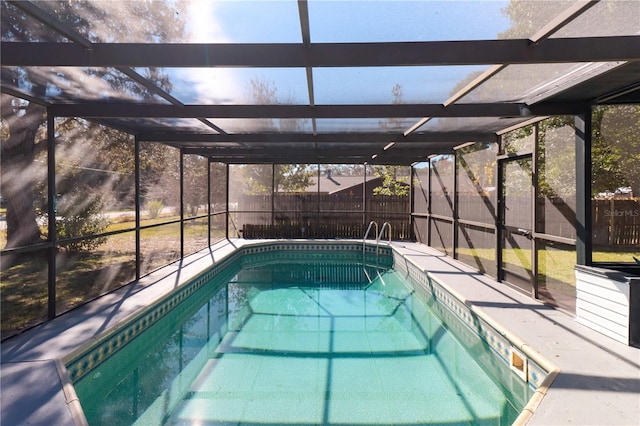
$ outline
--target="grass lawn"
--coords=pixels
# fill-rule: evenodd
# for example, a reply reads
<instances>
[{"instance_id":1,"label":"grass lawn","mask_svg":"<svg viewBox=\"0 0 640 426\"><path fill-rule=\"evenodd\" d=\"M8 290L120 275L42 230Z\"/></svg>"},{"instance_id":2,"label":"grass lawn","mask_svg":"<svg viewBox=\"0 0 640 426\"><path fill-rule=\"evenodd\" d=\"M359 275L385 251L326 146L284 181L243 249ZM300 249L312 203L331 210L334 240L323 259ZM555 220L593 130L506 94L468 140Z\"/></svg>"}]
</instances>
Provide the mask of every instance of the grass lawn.
<instances>
[{"instance_id":1,"label":"grass lawn","mask_svg":"<svg viewBox=\"0 0 640 426\"><path fill-rule=\"evenodd\" d=\"M568 284L575 285L575 278L574 267L576 263L576 250L566 250L550 247L545 250L539 250L538 255L539 273L541 281L545 282L556 281ZM593 259L602 262L634 262L633 256L640 257L640 250L622 249L617 251L611 250L593 250ZM505 250L503 254L503 262L513 269L531 268L531 250L523 249ZM491 248L477 249L469 249L459 248L458 252L459 256L468 256L477 258L481 263L495 262L495 249Z\"/></svg>"},{"instance_id":2,"label":"grass lawn","mask_svg":"<svg viewBox=\"0 0 640 426\"><path fill-rule=\"evenodd\" d=\"M70 253L60 250L57 257L56 310L58 314L128 283L135 278L135 231L108 236L106 242L90 252ZM48 290L47 285L48 268L47 249L13 256L4 256L0 273L1 329L3 338L46 319ZM145 274L178 259L180 255L180 223L174 223L141 230L141 272ZM539 252L540 285L552 290L569 294L571 288L575 285L574 268L576 257L575 251L549 247ZM186 222L184 235L185 253L190 254L206 247L208 243L208 228L206 218ZM472 249L459 248L458 253L460 259L473 266L495 264L495 252L494 248ZM593 259L602 262L633 262L633 256L640 258L640 250L594 251ZM506 251L504 261L515 269L524 267L530 268L531 250L518 249ZM133 220L109 224L107 231L130 230L136 225ZM141 220L141 226L158 224L178 218L178 216ZM225 229L215 229L212 241L225 237ZM5 232L0 232L0 245L7 241Z\"/></svg>"},{"instance_id":3,"label":"grass lawn","mask_svg":"<svg viewBox=\"0 0 640 426\"><path fill-rule=\"evenodd\" d=\"M105 244L90 252L70 253L63 250L59 251L56 264L57 271L56 286L56 312L59 314L87 301L113 290L132 281L135 277L135 233L133 231L109 236ZM48 290L47 285L48 269L47 250L22 254L12 260L9 256L3 258L3 269L0 274L0 291L1 307L0 311L1 333L3 338L23 329L46 320ZM180 223L175 223L142 230L141 247L143 274L165 265L179 258L180 236ZM185 227L185 253L189 254L206 247L208 227L206 220L190 221ZM134 224L128 222L109 225L108 231L130 229ZM212 238L217 239L225 237L224 230L217 230ZM144 224L159 223L155 219Z\"/></svg>"}]
</instances>

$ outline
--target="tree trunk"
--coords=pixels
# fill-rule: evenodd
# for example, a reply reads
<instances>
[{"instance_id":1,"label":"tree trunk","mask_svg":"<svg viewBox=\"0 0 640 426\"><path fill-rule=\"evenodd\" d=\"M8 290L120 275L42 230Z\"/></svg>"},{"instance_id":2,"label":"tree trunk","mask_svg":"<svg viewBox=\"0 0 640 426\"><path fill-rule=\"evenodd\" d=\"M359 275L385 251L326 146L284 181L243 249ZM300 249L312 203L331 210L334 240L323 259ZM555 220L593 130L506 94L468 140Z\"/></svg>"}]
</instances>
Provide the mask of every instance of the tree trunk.
<instances>
[{"instance_id":1,"label":"tree trunk","mask_svg":"<svg viewBox=\"0 0 640 426\"><path fill-rule=\"evenodd\" d=\"M6 204L7 243L6 248L20 247L37 243L42 241L40 230L36 218L35 204L36 198L36 186L39 180L34 161L37 153L36 134L40 125L44 123L44 109L38 105L30 103L22 116L15 113L10 116L8 111L3 111L3 118L9 129L9 138L2 141L2 149L1 164L2 168L1 185L1 192ZM8 104L3 99L3 108Z\"/></svg>"}]
</instances>

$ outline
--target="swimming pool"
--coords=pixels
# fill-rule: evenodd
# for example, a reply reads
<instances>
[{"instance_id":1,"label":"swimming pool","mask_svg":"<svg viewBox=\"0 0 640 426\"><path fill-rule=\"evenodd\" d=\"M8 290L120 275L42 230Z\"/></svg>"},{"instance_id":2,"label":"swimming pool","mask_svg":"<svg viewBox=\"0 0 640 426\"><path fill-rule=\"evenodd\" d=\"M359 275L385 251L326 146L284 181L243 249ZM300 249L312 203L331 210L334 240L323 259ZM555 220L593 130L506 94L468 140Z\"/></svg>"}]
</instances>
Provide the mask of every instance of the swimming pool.
<instances>
[{"instance_id":1,"label":"swimming pool","mask_svg":"<svg viewBox=\"0 0 640 426\"><path fill-rule=\"evenodd\" d=\"M249 254L235 256L147 311L66 365L90 424L418 424L422 423L511 424L535 390L535 382L523 380L500 358L501 346L486 329L487 341L471 334L463 316L460 322L446 295L405 276L416 275L409 271L386 270L391 263L389 252L378 258L369 250L366 274L362 266L362 254L356 250L284 250L262 247ZM486 324L478 323L481 338Z\"/></svg>"}]
</instances>

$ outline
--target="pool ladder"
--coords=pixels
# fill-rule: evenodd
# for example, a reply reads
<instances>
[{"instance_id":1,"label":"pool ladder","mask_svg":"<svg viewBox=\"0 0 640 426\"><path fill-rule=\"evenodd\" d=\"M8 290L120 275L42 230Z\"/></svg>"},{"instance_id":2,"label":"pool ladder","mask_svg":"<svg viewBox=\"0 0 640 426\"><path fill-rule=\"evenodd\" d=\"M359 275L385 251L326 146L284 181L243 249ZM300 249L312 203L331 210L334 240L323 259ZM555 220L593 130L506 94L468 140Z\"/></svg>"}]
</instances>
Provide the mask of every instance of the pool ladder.
<instances>
[{"instance_id":1,"label":"pool ladder","mask_svg":"<svg viewBox=\"0 0 640 426\"><path fill-rule=\"evenodd\" d=\"M380 241L384 233L385 229L388 229L388 243L391 244L391 224L387 222L384 222L379 232L378 231L378 225L376 221L371 221L368 226L366 231L363 237L362 249L363 259L363 267L365 275L371 284L372 280L369 275L366 269L365 254L366 244L366 240L372 228L375 227L376 243L376 268L378 276L384 284L384 282L379 272L379 247Z\"/></svg>"}]
</instances>

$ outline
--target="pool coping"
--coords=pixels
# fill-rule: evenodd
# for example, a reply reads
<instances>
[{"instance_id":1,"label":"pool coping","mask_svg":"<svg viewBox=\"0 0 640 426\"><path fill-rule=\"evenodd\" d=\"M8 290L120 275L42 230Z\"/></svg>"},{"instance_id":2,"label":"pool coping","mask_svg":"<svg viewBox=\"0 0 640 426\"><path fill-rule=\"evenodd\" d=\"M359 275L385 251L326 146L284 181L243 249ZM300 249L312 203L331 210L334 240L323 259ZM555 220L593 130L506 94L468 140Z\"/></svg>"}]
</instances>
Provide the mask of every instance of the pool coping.
<instances>
[{"instance_id":1,"label":"pool coping","mask_svg":"<svg viewBox=\"0 0 640 426\"><path fill-rule=\"evenodd\" d=\"M640 349L622 344L577 322L574 316L540 302L452 258L433 248L417 243L395 242L393 248L409 261L416 264L434 279L442 283L468 305L472 311L485 316L522 342L530 354L538 354L556 366L527 406L518 420L525 424L536 425L578 424L583 425L640 425Z\"/></svg>"},{"instance_id":2,"label":"pool coping","mask_svg":"<svg viewBox=\"0 0 640 426\"><path fill-rule=\"evenodd\" d=\"M207 248L157 270L135 282L131 283L45 323L3 341L0 348L1 360L1 397L0 424L27 424L86 425L87 423L67 371L64 360L92 345L106 334L112 333L137 315L148 306L167 296L178 288L235 253L239 247L246 245L243 240L223 240ZM40 383L34 376L57 376L47 383ZM35 382L43 387L35 390L23 385L24 381ZM16 402L20 405L14 410L7 410L7 406ZM32 395L38 392L44 395L39 398ZM44 399L45 406L36 405Z\"/></svg>"},{"instance_id":3,"label":"pool coping","mask_svg":"<svg viewBox=\"0 0 640 426\"><path fill-rule=\"evenodd\" d=\"M545 306L449 257L423 244L395 242L391 244L396 253L423 270L429 270L431 277L465 302L477 315L499 323L502 316L509 325L505 332L519 337L520 347L533 356L554 360L561 370L552 369L516 422L523 424L640 424L640 350L625 346L580 325L570 315ZM25 332L2 343L2 422L20 417L32 424L87 424L69 379L62 359L93 341L100 335L121 325L146 306L163 297L243 247L265 243L281 243L289 241L362 243L358 240L238 240L223 241L157 271L142 279L46 323ZM607 365L616 359L619 365L611 369L611 377L600 377L596 385L590 385L587 394L578 391L585 378L571 376L572 366L565 361L567 349L550 345L548 340L558 336L546 331L565 332L568 326L576 338L587 342L588 361ZM501 311L515 312L524 317L528 310L537 311L543 308L547 318L534 324L545 329L535 336L531 332L531 319L517 320ZM30 388L20 379L27 375L51 378L54 373L58 380L42 390ZM470 282L451 282L451 272ZM562 382L558 389L548 385L555 379ZM7 404L12 405L14 417L7 417ZM46 392L47 400L32 396L38 392ZM602 400L613 396L614 400L602 408ZM580 346L573 337L571 345Z\"/></svg>"},{"instance_id":4,"label":"pool coping","mask_svg":"<svg viewBox=\"0 0 640 426\"><path fill-rule=\"evenodd\" d=\"M461 323L465 324L482 339L489 344L489 339L482 335L478 321L483 321L510 344L526 356L527 361L532 361L546 373L540 383L533 383L534 393L512 425L517 426L527 424L546 395L549 388L560 371L558 367L516 335L494 320L484 312L473 305L469 301L441 279L431 275L428 269L422 268L413 260L395 251L397 255L417 269L425 278L425 282L415 278L407 265L399 267L415 282L432 293L430 297L438 299L437 290L432 289L434 284L448 293L470 313L467 321L467 315L456 315ZM446 306L455 314L457 310L441 300L440 303ZM530 379L526 377L524 381L529 383ZM397 258L394 262L398 268ZM495 352L499 350L494 347Z\"/></svg>"}]
</instances>

